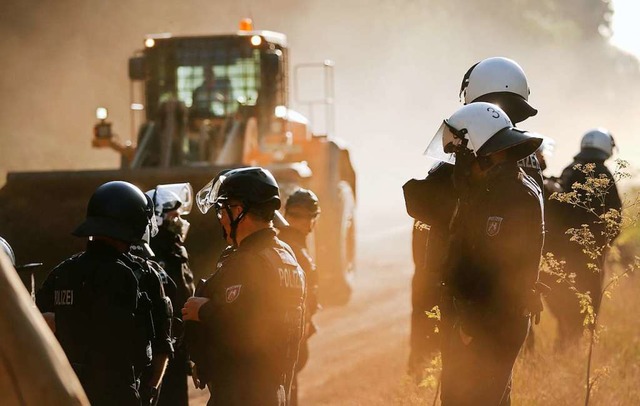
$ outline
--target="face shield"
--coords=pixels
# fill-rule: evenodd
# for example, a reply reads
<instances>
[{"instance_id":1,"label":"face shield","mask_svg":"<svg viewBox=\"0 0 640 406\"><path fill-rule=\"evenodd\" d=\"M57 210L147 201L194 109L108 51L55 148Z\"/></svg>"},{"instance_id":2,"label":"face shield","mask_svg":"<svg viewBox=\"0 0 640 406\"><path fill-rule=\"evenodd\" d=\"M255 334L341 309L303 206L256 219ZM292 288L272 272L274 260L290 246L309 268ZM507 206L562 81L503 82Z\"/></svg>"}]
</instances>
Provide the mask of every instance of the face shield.
<instances>
[{"instance_id":1,"label":"face shield","mask_svg":"<svg viewBox=\"0 0 640 406\"><path fill-rule=\"evenodd\" d=\"M217 179L213 179L198 192L196 196L196 203L201 213L206 214L215 204L219 196L218 196L220 188L226 177L225 175L220 175Z\"/></svg>"},{"instance_id":2,"label":"face shield","mask_svg":"<svg viewBox=\"0 0 640 406\"><path fill-rule=\"evenodd\" d=\"M149 196L145 195L147 199L147 213L148 223L145 229L145 232L142 238L143 240L148 241L152 238L157 235L158 231L158 225L154 211L154 207L153 202Z\"/></svg>"},{"instance_id":3,"label":"face shield","mask_svg":"<svg viewBox=\"0 0 640 406\"><path fill-rule=\"evenodd\" d=\"M423 154L439 161L451 164L455 164L455 150L461 146L465 146L465 142L464 133L458 131L449 125L445 119L438 130L431 140Z\"/></svg>"}]
</instances>

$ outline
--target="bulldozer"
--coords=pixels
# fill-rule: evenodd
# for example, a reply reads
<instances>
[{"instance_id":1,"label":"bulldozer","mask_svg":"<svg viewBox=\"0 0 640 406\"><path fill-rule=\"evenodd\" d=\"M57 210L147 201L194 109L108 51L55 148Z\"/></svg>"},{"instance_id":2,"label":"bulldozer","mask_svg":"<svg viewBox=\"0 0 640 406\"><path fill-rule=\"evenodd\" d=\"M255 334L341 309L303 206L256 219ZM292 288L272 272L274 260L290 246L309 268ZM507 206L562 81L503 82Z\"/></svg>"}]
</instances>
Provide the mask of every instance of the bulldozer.
<instances>
[{"instance_id":1,"label":"bulldozer","mask_svg":"<svg viewBox=\"0 0 640 406\"><path fill-rule=\"evenodd\" d=\"M310 241L310 247L316 258L320 280L320 297L326 303L344 303L349 299L355 267L355 239L356 175L346 144L332 134L333 104L333 65L329 60L318 64L304 64L290 70L286 35L280 33L253 29L250 21L243 19L239 31L226 35L174 36L166 33L145 36L143 48L135 52L128 62L131 91L132 140L124 140L114 132L106 108L98 108L92 141L92 147L113 150L120 154L120 168L112 170L8 173L5 186L0 191L0 235L11 241L16 252L28 255L30 261L39 260L49 270L66 257L83 249L83 242L69 234L84 217L88 199L100 184L113 180L129 181L145 191L161 184L190 182L197 191L223 169L247 166L261 166L271 170L281 187L282 202L298 187L310 188L318 195L323 211ZM188 218L191 226L186 242L192 268L197 277L205 277L213 271L219 254L225 246L218 224L213 217L192 212ZM322 72L325 93L316 99L298 101L311 109L319 103L325 108L326 132L313 134L311 121L304 115L290 108L291 70L297 74L306 68ZM43 205L46 210L34 206L34 190Z\"/></svg>"}]
</instances>

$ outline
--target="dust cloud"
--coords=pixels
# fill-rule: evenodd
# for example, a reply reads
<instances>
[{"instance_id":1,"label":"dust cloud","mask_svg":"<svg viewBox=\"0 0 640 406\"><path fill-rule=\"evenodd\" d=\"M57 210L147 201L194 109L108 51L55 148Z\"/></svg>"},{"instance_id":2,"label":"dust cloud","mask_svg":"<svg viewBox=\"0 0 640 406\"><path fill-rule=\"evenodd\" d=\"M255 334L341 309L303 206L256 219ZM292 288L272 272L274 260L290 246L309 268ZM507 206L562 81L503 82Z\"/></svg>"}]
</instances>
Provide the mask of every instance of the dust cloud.
<instances>
[{"instance_id":1,"label":"dust cloud","mask_svg":"<svg viewBox=\"0 0 640 406\"><path fill-rule=\"evenodd\" d=\"M434 0L333 0L311 1L296 0L248 1L156 1L138 0L115 4L107 0L7 1L0 6L0 50L2 54L0 84L0 171L101 168L117 167L119 161L115 153L89 147L96 106L108 106L114 129L125 139L130 138L127 60L141 46L145 33L170 32L176 35L234 32L241 17L252 16L256 28L287 33L292 64L333 59L336 63L336 133L350 144L359 178L359 209L365 225L375 218L396 219L406 225L410 220L404 215L401 186L408 178L424 176L430 164L421 154L438 125L459 106L458 91L462 75L474 63L488 56L506 56L517 60L527 72L531 89L530 102L539 109L539 115L523 123L521 127L556 138L556 155L550 163L550 172L557 174L578 150L580 137L589 127L606 126L615 134L623 157L639 165L640 147L634 133L640 121L638 113L640 77L635 59L623 56L600 41L584 41L562 32L554 38L525 35L513 28L522 22L491 20L491 13L461 8L456 13Z\"/></svg>"}]
</instances>

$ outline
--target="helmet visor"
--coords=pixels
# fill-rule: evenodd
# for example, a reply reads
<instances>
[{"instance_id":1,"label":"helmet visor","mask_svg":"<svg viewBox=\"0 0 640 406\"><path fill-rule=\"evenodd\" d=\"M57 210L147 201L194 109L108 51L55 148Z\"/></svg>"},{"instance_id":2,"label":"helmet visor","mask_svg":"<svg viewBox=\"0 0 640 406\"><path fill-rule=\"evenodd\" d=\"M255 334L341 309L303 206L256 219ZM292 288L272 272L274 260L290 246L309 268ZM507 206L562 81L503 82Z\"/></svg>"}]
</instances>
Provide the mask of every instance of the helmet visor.
<instances>
[{"instance_id":1,"label":"helmet visor","mask_svg":"<svg viewBox=\"0 0 640 406\"><path fill-rule=\"evenodd\" d=\"M197 193L196 198L196 203L201 213L206 214L215 204L219 196L218 196L220 188L226 177L225 175L220 175L220 176L212 180L208 183Z\"/></svg>"},{"instance_id":2,"label":"helmet visor","mask_svg":"<svg viewBox=\"0 0 640 406\"><path fill-rule=\"evenodd\" d=\"M179 215L186 215L190 213L193 205L193 189L190 183L177 183L175 184L170 184L158 185L155 192L155 199L154 204L162 206L162 212L177 210Z\"/></svg>"},{"instance_id":3,"label":"helmet visor","mask_svg":"<svg viewBox=\"0 0 640 406\"><path fill-rule=\"evenodd\" d=\"M431 140L423 154L429 157L445 163L455 164L455 155L452 153L445 152L445 146L454 143L456 138L446 120L444 120L436 133Z\"/></svg>"},{"instance_id":4,"label":"helmet visor","mask_svg":"<svg viewBox=\"0 0 640 406\"><path fill-rule=\"evenodd\" d=\"M510 156L516 161L524 158L534 153L541 145L543 139L533 136L525 131L512 127L510 128L505 128L495 134L486 142L482 146L477 153L478 156L487 156L499 152L507 150L510 152Z\"/></svg>"},{"instance_id":5,"label":"helmet visor","mask_svg":"<svg viewBox=\"0 0 640 406\"><path fill-rule=\"evenodd\" d=\"M156 217L154 214L153 207L154 207L153 202L149 196L145 194L148 204L148 208L147 213L148 223L146 227L145 233L142 237L143 241L146 236L148 239L144 241L149 242L150 239L156 236L158 232L158 225Z\"/></svg>"}]
</instances>

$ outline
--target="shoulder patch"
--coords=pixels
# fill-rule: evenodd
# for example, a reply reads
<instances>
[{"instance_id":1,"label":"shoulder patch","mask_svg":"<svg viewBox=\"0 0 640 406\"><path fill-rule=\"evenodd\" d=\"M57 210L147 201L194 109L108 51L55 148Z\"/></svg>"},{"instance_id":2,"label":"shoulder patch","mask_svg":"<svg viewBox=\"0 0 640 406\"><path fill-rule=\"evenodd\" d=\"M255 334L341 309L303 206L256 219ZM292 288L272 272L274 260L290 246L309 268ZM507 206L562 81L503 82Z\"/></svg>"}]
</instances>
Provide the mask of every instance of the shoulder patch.
<instances>
[{"instance_id":1,"label":"shoulder patch","mask_svg":"<svg viewBox=\"0 0 640 406\"><path fill-rule=\"evenodd\" d=\"M487 219L486 232L486 234L491 237L496 236L499 232L500 231L501 223L503 219L504 218L496 216L492 216Z\"/></svg>"},{"instance_id":2,"label":"shoulder patch","mask_svg":"<svg viewBox=\"0 0 640 406\"><path fill-rule=\"evenodd\" d=\"M227 288L225 294L226 303L231 303L233 302L239 297L242 285L234 285Z\"/></svg>"}]
</instances>

